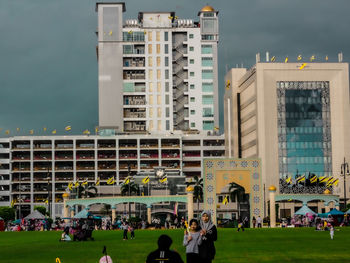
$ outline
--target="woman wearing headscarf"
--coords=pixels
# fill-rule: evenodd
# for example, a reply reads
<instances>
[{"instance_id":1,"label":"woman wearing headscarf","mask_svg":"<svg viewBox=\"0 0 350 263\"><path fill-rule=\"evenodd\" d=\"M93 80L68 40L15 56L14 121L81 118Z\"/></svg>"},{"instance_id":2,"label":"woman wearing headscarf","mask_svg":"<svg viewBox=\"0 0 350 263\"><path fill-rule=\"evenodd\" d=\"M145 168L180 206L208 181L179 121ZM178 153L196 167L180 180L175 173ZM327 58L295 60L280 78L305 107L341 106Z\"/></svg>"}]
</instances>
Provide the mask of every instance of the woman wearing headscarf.
<instances>
[{"instance_id":1,"label":"woman wearing headscarf","mask_svg":"<svg viewBox=\"0 0 350 263\"><path fill-rule=\"evenodd\" d=\"M211 215L210 211L206 210L202 212L201 217L200 223L201 229L200 234L202 238L202 242L200 246L199 247L199 257L201 258L201 262L204 263L211 263L215 256L216 251L215 248L214 243L217 239L217 230L211 219Z\"/></svg>"}]
</instances>

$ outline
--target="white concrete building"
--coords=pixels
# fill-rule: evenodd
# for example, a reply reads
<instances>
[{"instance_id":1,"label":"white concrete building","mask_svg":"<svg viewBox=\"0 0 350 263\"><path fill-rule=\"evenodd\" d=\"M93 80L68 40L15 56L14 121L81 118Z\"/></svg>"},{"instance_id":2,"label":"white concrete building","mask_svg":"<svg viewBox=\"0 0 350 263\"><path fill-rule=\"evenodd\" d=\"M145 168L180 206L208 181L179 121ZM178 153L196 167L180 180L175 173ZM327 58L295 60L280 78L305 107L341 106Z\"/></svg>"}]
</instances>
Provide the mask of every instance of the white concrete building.
<instances>
[{"instance_id":1,"label":"white concrete building","mask_svg":"<svg viewBox=\"0 0 350 263\"><path fill-rule=\"evenodd\" d=\"M10 143L9 139L5 138L0 138L0 206L9 206L10 204Z\"/></svg>"},{"instance_id":2,"label":"white concrete building","mask_svg":"<svg viewBox=\"0 0 350 263\"><path fill-rule=\"evenodd\" d=\"M99 70L99 126L103 129L110 128L120 132L148 132L162 133L167 131L184 130L212 131L219 126L217 50L218 38L218 12L209 6L204 6L198 14L199 20L178 18L174 12L140 12L137 18L123 21L124 3L96 3L96 9L98 16L98 45L97 49Z\"/></svg>"},{"instance_id":3,"label":"white concrete building","mask_svg":"<svg viewBox=\"0 0 350 263\"><path fill-rule=\"evenodd\" d=\"M257 61L257 64L248 70L243 68L231 69L225 77L228 85L225 95L225 130L226 150L227 155L240 158L259 157L262 161L262 168L263 182L268 190L269 185L276 185L278 193L323 193L326 188L343 198L343 183L344 177L341 177L341 165L345 159L350 162L350 142L347 137L350 126L349 81L349 72L348 63L307 62L293 63L284 63L262 62ZM310 181L313 175L317 175L318 181L323 176L339 180L337 184L329 186ZM300 184L295 181L304 174L306 178ZM345 195L350 196L349 184ZM286 178L292 178L289 184Z\"/></svg>"},{"instance_id":4,"label":"white concrete building","mask_svg":"<svg viewBox=\"0 0 350 263\"><path fill-rule=\"evenodd\" d=\"M49 206L44 202L50 198L52 217L62 216L62 195L66 190L69 182L80 182L87 181L89 185L94 185L96 181L100 179L99 193L103 195L120 194L120 185L128 175L128 170L130 166L130 173L135 179L154 172L154 167L164 167L169 177L182 178L184 185L185 180L195 176L200 177L203 169L202 159L206 157L225 156L224 136L209 136L201 134L185 134L181 133L171 135L167 134L151 135L87 136L35 136L11 137L1 144L8 148L1 150L10 155L2 162L7 164L1 172L6 175L4 183L10 189L0 194L8 196L6 206L13 199L17 210L21 206L22 215L33 211L35 205ZM107 178L116 177L116 187L107 186Z\"/></svg>"}]
</instances>

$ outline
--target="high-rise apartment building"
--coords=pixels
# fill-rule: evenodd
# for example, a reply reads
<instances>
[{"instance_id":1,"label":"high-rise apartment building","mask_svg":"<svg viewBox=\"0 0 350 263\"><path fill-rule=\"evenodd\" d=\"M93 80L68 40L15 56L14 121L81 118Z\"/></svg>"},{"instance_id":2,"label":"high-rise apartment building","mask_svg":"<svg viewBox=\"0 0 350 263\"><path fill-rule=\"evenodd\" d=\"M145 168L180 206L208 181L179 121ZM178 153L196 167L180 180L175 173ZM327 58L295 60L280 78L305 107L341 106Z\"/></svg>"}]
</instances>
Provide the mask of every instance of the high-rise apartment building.
<instances>
[{"instance_id":1,"label":"high-rise apartment building","mask_svg":"<svg viewBox=\"0 0 350 263\"><path fill-rule=\"evenodd\" d=\"M98 45L97 49L99 72L99 127L104 128L111 128L119 132L151 132L159 133L177 130L188 130L211 131L219 125L217 51L218 37L218 11L207 5L198 12L198 21L178 18L174 12L140 12L137 18L123 21L124 3L97 3L96 8L98 15Z\"/></svg>"},{"instance_id":2,"label":"high-rise apartment building","mask_svg":"<svg viewBox=\"0 0 350 263\"><path fill-rule=\"evenodd\" d=\"M280 193L323 193L327 187L334 194L340 195L340 201L343 196L343 177L341 177L341 165L344 159L350 160L350 143L347 137L349 129L350 112L349 97L349 74L348 63L309 62L305 63L285 63L259 62L249 70L240 68L230 70L226 76L226 81L229 85L225 95L225 130L226 150L227 155L244 158L255 157L260 157L262 161L262 170L263 182L266 186L275 185ZM325 177L332 182L327 185L319 179ZM315 174L318 179L311 180ZM350 196L348 187L346 195Z\"/></svg>"}]
</instances>

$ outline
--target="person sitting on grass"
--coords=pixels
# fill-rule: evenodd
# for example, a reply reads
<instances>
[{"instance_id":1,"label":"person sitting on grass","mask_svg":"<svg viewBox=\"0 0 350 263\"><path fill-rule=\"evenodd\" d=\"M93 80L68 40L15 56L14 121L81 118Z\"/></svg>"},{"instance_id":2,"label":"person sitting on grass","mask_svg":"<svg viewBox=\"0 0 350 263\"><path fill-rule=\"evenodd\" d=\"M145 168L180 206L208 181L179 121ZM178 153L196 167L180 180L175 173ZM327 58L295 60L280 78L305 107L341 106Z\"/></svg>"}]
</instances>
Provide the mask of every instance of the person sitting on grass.
<instances>
[{"instance_id":1,"label":"person sitting on grass","mask_svg":"<svg viewBox=\"0 0 350 263\"><path fill-rule=\"evenodd\" d=\"M161 235L158 239L158 249L152 252L147 256L146 263L184 263L179 254L175 251L170 250L170 247L172 243L172 239L167 235Z\"/></svg>"},{"instance_id":2,"label":"person sitting on grass","mask_svg":"<svg viewBox=\"0 0 350 263\"><path fill-rule=\"evenodd\" d=\"M60 242L61 241L71 241L71 239L69 235L69 228L66 228L63 232L61 236Z\"/></svg>"},{"instance_id":3,"label":"person sitting on grass","mask_svg":"<svg viewBox=\"0 0 350 263\"><path fill-rule=\"evenodd\" d=\"M190 226L189 233L186 228L183 243L184 246L186 246L186 262L189 263L195 263L200 262L199 253L199 246L202 242L202 237L200 234L198 221L195 219L191 219L190 222Z\"/></svg>"}]
</instances>

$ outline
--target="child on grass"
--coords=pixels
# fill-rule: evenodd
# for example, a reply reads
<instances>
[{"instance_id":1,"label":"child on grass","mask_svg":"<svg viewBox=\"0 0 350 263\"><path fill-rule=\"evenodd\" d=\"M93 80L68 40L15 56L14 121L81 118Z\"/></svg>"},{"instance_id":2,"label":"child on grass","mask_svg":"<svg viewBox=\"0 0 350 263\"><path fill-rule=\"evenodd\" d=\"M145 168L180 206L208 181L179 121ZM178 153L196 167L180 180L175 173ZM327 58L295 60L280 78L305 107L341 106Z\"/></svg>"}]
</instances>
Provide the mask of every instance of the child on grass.
<instances>
[{"instance_id":1,"label":"child on grass","mask_svg":"<svg viewBox=\"0 0 350 263\"><path fill-rule=\"evenodd\" d=\"M199 246L202 242L202 238L199 231L199 225L197 220L195 219L190 220L189 233L187 229L186 229L184 235L183 245L186 246L186 253L187 263L195 263L200 262L199 253Z\"/></svg>"}]
</instances>

